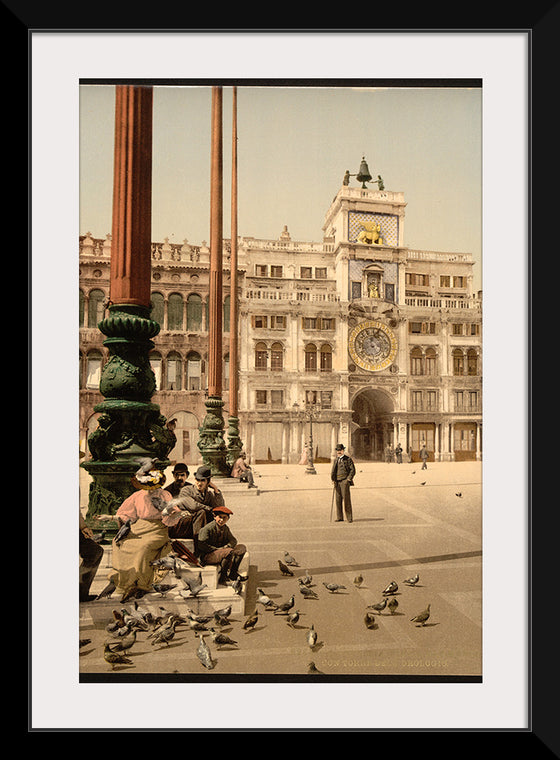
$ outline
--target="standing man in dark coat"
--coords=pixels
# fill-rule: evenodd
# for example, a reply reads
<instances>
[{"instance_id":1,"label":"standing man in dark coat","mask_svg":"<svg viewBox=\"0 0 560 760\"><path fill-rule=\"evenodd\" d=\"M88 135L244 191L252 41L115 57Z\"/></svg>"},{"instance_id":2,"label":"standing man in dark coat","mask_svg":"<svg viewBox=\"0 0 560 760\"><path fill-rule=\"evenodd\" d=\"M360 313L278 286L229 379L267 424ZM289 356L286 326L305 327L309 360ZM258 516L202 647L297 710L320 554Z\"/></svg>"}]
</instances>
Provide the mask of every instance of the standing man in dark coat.
<instances>
[{"instance_id":1,"label":"standing man in dark coat","mask_svg":"<svg viewBox=\"0 0 560 760\"><path fill-rule=\"evenodd\" d=\"M337 444L335 451L336 455L331 472L331 480L333 481L336 500L336 515L335 522L343 521L343 509L347 522L351 523L353 518L350 488L354 484L353 480L356 470L352 458L344 453L345 447L341 444Z\"/></svg>"}]
</instances>

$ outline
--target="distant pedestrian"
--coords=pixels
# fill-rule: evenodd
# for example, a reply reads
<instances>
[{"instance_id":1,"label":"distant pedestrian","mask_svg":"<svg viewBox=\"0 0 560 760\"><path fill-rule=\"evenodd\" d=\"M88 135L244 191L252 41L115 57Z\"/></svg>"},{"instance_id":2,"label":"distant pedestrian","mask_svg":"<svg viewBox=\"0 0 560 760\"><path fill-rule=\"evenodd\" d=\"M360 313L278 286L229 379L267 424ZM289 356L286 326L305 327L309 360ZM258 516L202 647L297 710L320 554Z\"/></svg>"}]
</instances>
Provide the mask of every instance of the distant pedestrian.
<instances>
[{"instance_id":1,"label":"distant pedestrian","mask_svg":"<svg viewBox=\"0 0 560 760\"><path fill-rule=\"evenodd\" d=\"M386 463L391 463L393 460L393 450L390 444L388 443L385 450L385 457Z\"/></svg>"},{"instance_id":2,"label":"distant pedestrian","mask_svg":"<svg viewBox=\"0 0 560 760\"><path fill-rule=\"evenodd\" d=\"M427 461L429 457L429 453L424 443L420 450L420 458L422 461L422 468L420 469L427 469Z\"/></svg>"},{"instance_id":3,"label":"distant pedestrian","mask_svg":"<svg viewBox=\"0 0 560 760\"><path fill-rule=\"evenodd\" d=\"M240 482L248 483L248 488L254 488L258 487L254 483L254 477L252 469L246 462L246 453L242 452L232 467L231 476L233 478L238 478Z\"/></svg>"},{"instance_id":4,"label":"distant pedestrian","mask_svg":"<svg viewBox=\"0 0 560 760\"><path fill-rule=\"evenodd\" d=\"M334 493L336 501L336 518L334 522L343 521L343 510L348 523L353 521L353 516L350 489L354 484L353 479L356 471L354 463L351 457L344 453L346 448L341 444L337 444L335 451L336 456L331 471L331 479L334 485Z\"/></svg>"},{"instance_id":5,"label":"distant pedestrian","mask_svg":"<svg viewBox=\"0 0 560 760\"><path fill-rule=\"evenodd\" d=\"M398 464L402 463L402 455L403 449L400 443L398 443L395 450L396 460Z\"/></svg>"}]
</instances>

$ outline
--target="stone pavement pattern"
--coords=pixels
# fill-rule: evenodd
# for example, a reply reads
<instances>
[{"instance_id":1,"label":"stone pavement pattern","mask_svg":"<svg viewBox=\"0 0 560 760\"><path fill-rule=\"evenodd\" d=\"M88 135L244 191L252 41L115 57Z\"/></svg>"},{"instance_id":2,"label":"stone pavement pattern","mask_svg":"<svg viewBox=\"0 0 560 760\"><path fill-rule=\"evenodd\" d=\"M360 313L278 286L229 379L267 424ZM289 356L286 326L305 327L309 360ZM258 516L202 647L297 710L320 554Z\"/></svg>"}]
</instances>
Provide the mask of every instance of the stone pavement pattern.
<instances>
[{"instance_id":1,"label":"stone pavement pattern","mask_svg":"<svg viewBox=\"0 0 560 760\"><path fill-rule=\"evenodd\" d=\"M236 489L225 497L234 514L229 528L248 548L249 579L244 588L244 610L236 609L223 631L238 644L219 649L205 632L215 665L207 671L196 656L197 634L181 625L169 645L152 645L146 633L140 632L128 656L132 663L111 668L103 659L103 643L108 637L105 627L112 617L111 610L123 607L117 599L80 605L80 637L92 640L79 650L79 670L85 679L123 679L158 674L165 678L255 677L261 679L306 677L310 660L329 677L390 678L405 681L421 677L481 677L482 671L482 466L480 462L432 463L422 472L420 464L357 463L356 485L352 490L354 523L331 521L332 490L329 464L316 464L317 475L306 475L304 466L257 465L259 495ZM393 579L398 585L396 614L378 613L374 629L365 626L364 617L369 605L383 600L382 592ZM260 588L278 604L293 596L301 618L292 629L284 616L266 610L255 601ZM300 593L297 579L308 571L319 599L305 599ZM281 575L278 563L288 551L298 562L293 577ZM431 604L431 615L425 627L417 625L409 619ZM243 621L258 608L259 620L251 631L243 631ZM311 650L306 637L311 625L317 633L317 643ZM331 594L322 583L339 583L346 588ZM402 582L417 572L421 580L412 588ZM95 583L104 586L106 569L100 568ZM364 583L357 589L352 581L360 573ZM171 610L166 596L156 602Z\"/></svg>"}]
</instances>

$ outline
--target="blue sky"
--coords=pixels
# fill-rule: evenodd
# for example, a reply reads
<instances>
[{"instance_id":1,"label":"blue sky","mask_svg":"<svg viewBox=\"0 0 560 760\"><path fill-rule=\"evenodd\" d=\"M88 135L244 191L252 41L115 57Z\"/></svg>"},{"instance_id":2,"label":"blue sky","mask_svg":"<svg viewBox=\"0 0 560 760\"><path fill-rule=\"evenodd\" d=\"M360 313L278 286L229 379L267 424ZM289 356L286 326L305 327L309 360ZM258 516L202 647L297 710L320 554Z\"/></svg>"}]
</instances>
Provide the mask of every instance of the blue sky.
<instances>
[{"instance_id":1,"label":"blue sky","mask_svg":"<svg viewBox=\"0 0 560 760\"><path fill-rule=\"evenodd\" d=\"M260 238L277 238L286 224L293 240L321 241L325 213L339 188L346 168L355 174L364 155L374 178L381 174L387 190L405 192L405 245L416 249L472 253L476 261L475 288L481 288L481 198L482 192L481 123L482 91L478 88L418 87L360 88L324 86L282 87L269 84L261 87L238 85L238 234ZM209 240L210 192L211 89L207 86L154 86L153 145L152 240L199 243ZM80 85L80 232L103 238L111 229L114 105L114 87L110 85ZM223 86L224 237L230 235L232 86Z\"/></svg>"}]
</instances>

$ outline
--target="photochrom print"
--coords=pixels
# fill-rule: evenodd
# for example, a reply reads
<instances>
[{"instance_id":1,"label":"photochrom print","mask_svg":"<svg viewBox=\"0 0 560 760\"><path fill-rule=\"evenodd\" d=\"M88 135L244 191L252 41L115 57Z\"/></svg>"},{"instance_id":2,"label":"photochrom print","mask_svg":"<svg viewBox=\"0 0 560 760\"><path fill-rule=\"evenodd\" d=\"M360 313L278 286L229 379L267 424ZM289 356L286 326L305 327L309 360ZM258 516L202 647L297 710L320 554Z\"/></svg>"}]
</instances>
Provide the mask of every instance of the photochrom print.
<instances>
[{"instance_id":1,"label":"photochrom print","mask_svg":"<svg viewBox=\"0 0 560 760\"><path fill-rule=\"evenodd\" d=\"M79 672L80 682L233 681L482 682L482 479L483 447L482 116L483 84L481 79L396 80L117 80L81 80L79 87L80 174L79 263L79 469L80 473Z\"/></svg>"}]
</instances>

